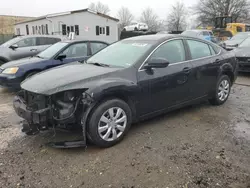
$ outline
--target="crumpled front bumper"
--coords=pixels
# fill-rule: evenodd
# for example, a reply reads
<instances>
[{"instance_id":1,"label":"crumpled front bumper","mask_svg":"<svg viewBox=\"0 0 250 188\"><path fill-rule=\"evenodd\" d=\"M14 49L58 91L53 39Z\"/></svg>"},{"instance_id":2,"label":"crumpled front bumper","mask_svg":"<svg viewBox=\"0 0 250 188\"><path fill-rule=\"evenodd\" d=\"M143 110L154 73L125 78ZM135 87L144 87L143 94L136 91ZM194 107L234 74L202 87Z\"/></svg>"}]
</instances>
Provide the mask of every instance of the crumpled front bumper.
<instances>
[{"instance_id":1,"label":"crumpled front bumper","mask_svg":"<svg viewBox=\"0 0 250 188\"><path fill-rule=\"evenodd\" d=\"M25 132L30 131L33 129L37 131L38 130L44 130L48 129L48 126L50 114L50 108L42 109L43 110L33 111L28 109L27 106L21 96L15 96L13 103L13 105L14 109L18 116L19 116L25 120L26 120L27 123L24 123L23 126L23 130L27 130L28 131L22 131ZM31 130L28 130L27 126L28 124Z\"/></svg>"}]
</instances>

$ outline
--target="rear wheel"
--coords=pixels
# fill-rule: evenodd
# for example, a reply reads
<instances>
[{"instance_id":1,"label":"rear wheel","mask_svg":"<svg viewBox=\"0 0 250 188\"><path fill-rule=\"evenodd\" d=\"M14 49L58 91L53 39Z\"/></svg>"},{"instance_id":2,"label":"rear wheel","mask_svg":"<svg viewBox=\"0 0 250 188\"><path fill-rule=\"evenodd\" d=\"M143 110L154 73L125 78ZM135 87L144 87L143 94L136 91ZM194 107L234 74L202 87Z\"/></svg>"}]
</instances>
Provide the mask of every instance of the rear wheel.
<instances>
[{"instance_id":1,"label":"rear wheel","mask_svg":"<svg viewBox=\"0 0 250 188\"><path fill-rule=\"evenodd\" d=\"M131 117L132 117L130 108L127 103L121 100L117 99L112 99L102 103L96 108L92 114L88 123L87 128L88 136L89 136L92 143L100 147L104 147L104 148L113 146L121 141L127 133L131 125Z\"/></svg>"},{"instance_id":2,"label":"rear wheel","mask_svg":"<svg viewBox=\"0 0 250 188\"><path fill-rule=\"evenodd\" d=\"M224 104L227 100L230 94L231 88L231 83L230 79L227 75L223 75L219 80L216 87L216 91L213 98L209 100L212 105L220 105Z\"/></svg>"}]
</instances>

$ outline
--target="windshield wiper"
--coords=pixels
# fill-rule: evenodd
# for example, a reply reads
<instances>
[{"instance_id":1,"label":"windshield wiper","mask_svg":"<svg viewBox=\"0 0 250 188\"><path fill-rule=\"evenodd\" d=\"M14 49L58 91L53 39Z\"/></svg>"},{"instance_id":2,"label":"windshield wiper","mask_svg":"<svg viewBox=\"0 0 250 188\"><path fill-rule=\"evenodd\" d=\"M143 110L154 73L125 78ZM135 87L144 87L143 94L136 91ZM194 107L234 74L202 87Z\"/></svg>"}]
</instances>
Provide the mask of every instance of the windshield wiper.
<instances>
[{"instance_id":1,"label":"windshield wiper","mask_svg":"<svg viewBox=\"0 0 250 188\"><path fill-rule=\"evenodd\" d=\"M33 56L35 57L39 57L38 58L44 59L44 58L38 55Z\"/></svg>"},{"instance_id":2,"label":"windshield wiper","mask_svg":"<svg viewBox=\"0 0 250 188\"><path fill-rule=\"evenodd\" d=\"M91 62L86 64L92 64L97 66L106 67L110 67L110 65L105 64L97 62Z\"/></svg>"}]
</instances>

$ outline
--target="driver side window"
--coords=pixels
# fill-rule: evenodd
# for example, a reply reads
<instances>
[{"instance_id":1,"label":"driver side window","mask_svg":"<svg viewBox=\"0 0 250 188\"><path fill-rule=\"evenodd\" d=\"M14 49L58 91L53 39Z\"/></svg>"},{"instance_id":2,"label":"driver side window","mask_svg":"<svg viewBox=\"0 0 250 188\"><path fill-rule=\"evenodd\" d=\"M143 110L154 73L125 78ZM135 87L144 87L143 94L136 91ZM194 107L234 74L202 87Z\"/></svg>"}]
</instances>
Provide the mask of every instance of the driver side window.
<instances>
[{"instance_id":1,"label":"driver side window","mask_svg":"<svg viewBox=\"0 0 250 188\"><path fill-rule=\"evenodd\" d=\"M88 56L87 43L79 43L71 45L69 47L62 52L62 54L65 54L67 58L80 57Z\"/></svg>"},{"instance_id":2,"label":"driver side window","mask_svg":"<svg viewBox=\"0 0 250 188\"><path fill-rule=\"evenodd\" d=\"M22 47L27 47L36 46L36 38L25 38L27 39L23 39L16 43L20 49Z\"/></svg>"},{"instance_id":3,"label":"driver side window","mask_svg":"<svg viewBox=\"0 0 250 188\"><path fill-rule=\"evenodd\" d=\"M182 40L172 40L174 41L170 41L162 45L152 54L151 59L154 58L162 58L167 60L170 64L180 62L185 61L185 50L184 45Z\"/></svg>"}]
</instances>

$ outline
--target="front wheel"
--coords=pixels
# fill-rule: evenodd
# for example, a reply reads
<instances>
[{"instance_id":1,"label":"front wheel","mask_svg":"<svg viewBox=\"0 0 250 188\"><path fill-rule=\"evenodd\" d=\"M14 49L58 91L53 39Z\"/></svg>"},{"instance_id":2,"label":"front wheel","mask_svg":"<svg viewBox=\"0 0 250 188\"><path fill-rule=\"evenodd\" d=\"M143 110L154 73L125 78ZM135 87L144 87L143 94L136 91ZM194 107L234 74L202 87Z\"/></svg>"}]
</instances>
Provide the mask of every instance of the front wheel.
<instances>
[{"instance_id":1,"label":"front wheel","mask_svg":"<svg viewBox=\"0 0 250 188\"><path fill-rule=\"evenodd\" d=\"M127 133L131 125L132 117L130 108L127 103L121 100L117 99L112 99L102 103L96 108L92 114L88 123L87 128L88 135L92 143L100 147L104 147L104 148L113 146L121 141Z\"/></svg>"},{"instance_id":2,"label":"front wheel","mask_svg":"<svg viewBox=\"0 0 250 188\"><path fill-rule=\"evenodd\" d=\"M216 91L213 98L209 100L212 105L220 105L224 104L227 100L230 94L231 88L231 82L228 76L227 75L223 75L219 80L216 87Z\"/></svg>"}]
</instances>

